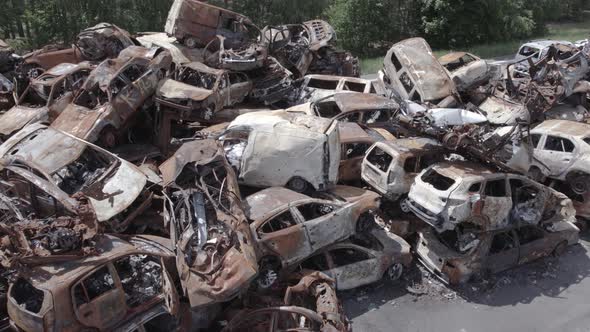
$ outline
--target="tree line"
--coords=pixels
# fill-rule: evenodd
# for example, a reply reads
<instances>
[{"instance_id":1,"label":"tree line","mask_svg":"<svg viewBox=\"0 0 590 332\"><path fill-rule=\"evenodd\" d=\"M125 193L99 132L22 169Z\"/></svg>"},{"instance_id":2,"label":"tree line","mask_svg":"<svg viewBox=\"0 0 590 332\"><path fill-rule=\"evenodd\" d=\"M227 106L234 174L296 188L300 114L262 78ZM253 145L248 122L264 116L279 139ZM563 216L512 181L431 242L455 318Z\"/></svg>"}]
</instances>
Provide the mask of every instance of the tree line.
<instances>
[{"instance_id":1,"label":"tree line","mask_svg":"<svg viewBox=\"0 0 590 332\"><path fill-rule=\"evenodd\" d=\"M223 6L251 17L260 27L270 24L297 23L316 18L327 19L336 29L339 42L342 47L364 56L379 54L397 40L418 35L425 37L434 48L459 48L481 43L527 38L544 32L547 22L582 19L584 9L588 8L590 0L210 0L215 4ZM0 38L8 39L22 49L34 49L49 43L70 43L80 30L100 22L113 23L131 32L150 31L162 31L172 0L3 0L4 5L0 13Z\"/></svg>"}]
</instances>

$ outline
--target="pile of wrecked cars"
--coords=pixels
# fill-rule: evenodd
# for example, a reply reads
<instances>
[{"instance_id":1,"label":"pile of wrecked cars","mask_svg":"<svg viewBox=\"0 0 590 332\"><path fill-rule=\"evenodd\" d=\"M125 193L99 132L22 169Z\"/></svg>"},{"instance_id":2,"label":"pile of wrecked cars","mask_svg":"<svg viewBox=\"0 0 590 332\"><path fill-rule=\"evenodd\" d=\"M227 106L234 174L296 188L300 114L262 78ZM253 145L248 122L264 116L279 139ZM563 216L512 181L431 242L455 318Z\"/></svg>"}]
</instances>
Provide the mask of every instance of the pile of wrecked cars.
<instances>
[{"instance_id":1,"label":"pile of wrecked cars","mask_svg":"<svg viewBox=\"0 0 590 332\"><path fill-rule=\"evenodd\" d=\"M424 38L413 38L396 43L385 56L383 69L375 80L359 79L358 59L335 47L335 30L323 20L258 28L249 17L196 0L175 0L163 33L144 33L135 37L112 24L102 23L81 32L72 47L49 46L20 57L0 41L0 299L0 327L23 331L101 330L124 331L286 331L351 331L351 326L336 292L383 281L397 283L416 261L448 285L467 282L549 255L559 255L578 241L578 233L590 215L590 127L588 108L590 47L556 42L536 53L521 52L515 63L494 63L460 51L436 59ZM400 219L412 227L399 227Z\"/></svg>"}]
</instances>

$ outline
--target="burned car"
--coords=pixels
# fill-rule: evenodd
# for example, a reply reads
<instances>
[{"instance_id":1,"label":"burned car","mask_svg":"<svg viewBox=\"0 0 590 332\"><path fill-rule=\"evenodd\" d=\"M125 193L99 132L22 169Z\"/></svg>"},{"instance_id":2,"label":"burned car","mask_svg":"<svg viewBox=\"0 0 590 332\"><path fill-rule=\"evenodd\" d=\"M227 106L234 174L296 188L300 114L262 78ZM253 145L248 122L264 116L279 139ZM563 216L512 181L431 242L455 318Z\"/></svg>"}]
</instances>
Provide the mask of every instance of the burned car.
<instances>
[{"instance_id":1,"label":"burned car","mask_svg":"<svg viewBox=\"0 0 590 332\"><path fill-rule=\"evenodd\" d=\"M384 141L390 141L395 140L395 136L381 128L369 128L356 123L346 122L339 122L339 130L341 145L341 158L338 176L339 182L353 182L361 179L361 164L366 152L375 142Z\"/></svg>"},{"instance_id":2,"label":"burned car","mask_svg":"<svg viewBox=\"0 0 590 332\"><path fill-rule=\"evenodd\" d=\"M457 103L457 90L447 71L435 58L429 45L423 38L410 38L402 41L396 44L388 51L384 61L384 69L379 74L386 87L397 93L402 99L424 103L428 103L442 107L454 107Z\"/></svg>"},{"instance_id":3,"label":"burned car","mask_svg":"<svg viewBox=\"0 0 590 332\"><path fill-rule=\"evenodd\" d=\"M61 206L71 213L76 213L78 203L73 197L80 193L87 197L98 221L108 228L118 231L124 231L137 216L149 206L153 196L144 190L147 182L147 177L135 166L98 147L41 124L34 124L26 127L6 141L0 147L0 158L15 159L10 168L4 167L9 171L1 185L5 191L11 193L9 197L16 198L26 215L35 215L38 219L62 214Z\"/></svg>"},{"instance_id":4,"label":"burned car","mask_svg":"<svg viewBox=\"0 0 590 332\"><path fill-rule=\"evenodd\" d=\"M323 331L352 332L351 324L345 315L334 286L334 280L318 271L305 270L295 274L288 280L289 285L284 291L284 295L282 299L275 296L262 296L252 295L244 300L245 308L230 317L228 324L223 328L222 332L255 331L311 331L318 332Z\"/></svg>"},{"instance_id":5,"label":"burned car","mask_svg":"<svg viewBox=\"0 0 590 332\"><path fill-rule=\"evenodd\" d=\"M354 92L381 95L386 95L384 87L375 80L370 80L352 77L321 75L306 75L303 79L300 89L300 93L298 97L298 102L313 102L332 95L339 92Z\"/></svg>"},{"instance_id":6,"label":"burned car","mask_svg":"<svg viewBox=\"0 0 590 332\"><path fill-rule=\"evenodd\" d=\"M104 330L117 330L118 326L158 307L162 307L174 316L178 313L180 303L173 279L174 253L170 250L170 240L145 235L126 238L104 235L96 243L97 254L77 259L61 260L27 267L10 286L8 293L8 312L13 326L19 330L31 331L52 330L52 331L93 329Z\"/></svg>"},{"instance_id":7,"label":"burned car","mask_svg":"<svg viewBox=\"0 0 590 332\"><path fill-rule=\"evenodd\" d=\"M172 243L176 252L176 265L184 295L188 298L192 308L201 308L231 300L249 287L250 282L257 276L258 268L254 248L254 241L242 208L239 189L235 174L225 158L221 145L213 140L198 140L183 144L175 155L159 166L163 181L165 202L163 214L166 223L170 228Z\"/></svg>"},{"instance_id":8,"label":"burned car","mask_svg":"<svg viewBox=\"0 0 590 332\"><path fill-rule=\"evenodd\" d=\"M203 47L216 39L218 35L223 37L225 47L230 48L238 48L251 39L252 32L259 33L259 29L255 27L250 19L243 15L204 2L193 0L175 0L169 12L165 27L165 32L190 48Z\"/></svg>"},{"instance_id":9,"label":"burned car","mask_svg":"<svg viewBox=\"0 0 590 332\"><path fill-rule=\"evenodd\" d=\"M296 191L301 192L312 190L325 190L335 184L338 178L338 169L340 161L340 141L338 127L338 122L307 115L282 111L261 111L241 115L231 122L219 139L223 142L227 157L230 163L237 171L239 182L248 186L261 187L286 186Z\"/></svg>"},{"instance_id":10,"label":"burned car","mask_svg":"<svg viewBox=\"0 0 590 332\"><path fill-rule=\"evenodd\" d=\"M73 95L82 85L95 66L91 65L89 62L82 62L78 64L63 63L50 69L43 74L36 78L31 79L29 85L19 97L15 106L5 113L0 116L0 139L6 139L19 130L28 124L37 122L50 123L59 116L62 112L73 99Z\"/></svg>"},{"instance_id":11,"label":"burned car","mask_svg":"<svg viewBox=\"0 0 590 332\"><path fill-rule=\"evenodd\" d=\"M531 177L539 181L543 181L547 177L567 182L576 194L583 194L590 191L590 125L588 124L562 120L546 120L531 131L531 137L534 148L534 158L529 173Z\"/></svg>"},{"instance_id":12,"label":"burned car","mask_svg":"<svg viewBox=\"0 0 590 332\"><path fill-rule=\"evenodd\" d=\"M334 279L338 290L347 290L373 283L385 278L391 281L396 281L401 277L405 267L409 267L412 260L412 255L410 251L410 246L403 238L377 227L365 232L352 236L349 240L329 246L320 253L305 260L300 266L304 269L320 271Z\"/></svg>"},{"instance_id":13,"label":"burned car","mask_svg":"<svg viewBox=\"0 0 590 332\"><path fill-rule=\"evenodd\" d=\"M379 208L380 198L376 193L354 187L338 186L318 198L314 198L283 188L275 187L265 189L246 198L246 215L251 222L250 226L257 246L258 258L261 269L258 285L263 288L271 287L277 279L279 270L296 264L317 252L330 245L347 238L359 231L369 227L373 211Z\"/></svg>"},{"instance_id":14,"label":"burned car","mask_svg":"<svg viewBox=\"0 0 590 332\"><path fill-rule=\"evenodd\" d=\"M317 101L296 106L287 109L288 112L299 112L320 117L346 122L354 122L371 127L385 128L392 132L396 132L395 117L399 111L400 107L398 103L388 98L371 94L359 93L338 93L331 96L326 97Z\"/></svg>"},{"instance_id":15,"label":"burned car","mask_svg":"<svg viewBox=\"0 0 590 332\"><path fill-rule=\"evenodd\" d=\"M135 45L128 32L110 23L100 23L93 27L88 28L82 31L77 37L76 43L70 47L63 45L49 45L40 49L24 55L20 70L28 76L33 78L45 71L62 63L78 63L84 61L101 61L107 58L116 58L119 54L119 52L129 46Z\"/></svg>"},{"instance_id":16,"label":"burned car","mask_svg":"<svg viewBox=\"0 0 590 332\"><path fill-rule=\"evenodd\" d=\"M547 225L559 222L575 222L576 212L570 199L563 194L520 175L500 172L496 173L481 165L468 162L447 162L434 165L426 169L416 177L408 195L407 204L410 210L418 217L435 228L439 232L453 230L458 227L473 229L481 231L491 231L524 225Z\"/></svg>"},{"instance_id":17,"label":"burned car","mask_svg":"<svg viewBox=\"0 0 590 332\"><path fill-rule=\"evenodd\" d=\"M482 85L500 74L500 67L494 65L472 54L465 52L454 52L441 56L438 60L443 67L448 70L450 76L459 92L465 92Z\"/></svg>"},{"instance_id":18,"label":"burned car","mask_svg":"<svg viewBox=\"0 0 590 332\"><path fill-rule=\"evenodd\" d=\"M419 232L415 250L419 261L429 270L443 281L450 284L456 284L466 282L476 275L485 277L535 260L545 256L553 255L557 256L563 254L568 246L578 243L579 230L572 222L559 222L549 225L542 226L534 225L525 225L501 229L489 232L475 233L469 233L466 239L453 231L447 231L440 234L430 228Z\"/></svg>"},{"instance_id":19,"label":"burned car","mask_svg":"<svg viewBox=\"0 0 590 332\"><path fill-rule=\"evenodd\" d=\"M137 46L136 51L140 53L149 53L149 57L144 56L130 57L125 56L114 59L105 60L92 72L72 102L67 107L53 122L51 126L59 130L66 132L90 142L97 142L104 147L112 147L116 145L121 133L127 128L148 99L155 93L159 81L165 76L171 65L171 57L168 51L160 49L149 50Z\"/></svg>"},{"instance_id":20,"label":"burned car","mask_svg":"<svg viewBox=\"0 0 590 332\"><path fill-rule=\"evenodd\" d=\"M272 55L278 59L284 66L295 73L297 77L303 77L308 73L360 77L359 61L349 53L336 50L334 46L336 39L336 33L334 29L328 22L321 20L314 20L298 24L265 27L260 34L269 47Z\"/></svg>"},{"instance_id":21,"label":"burned car","mask_svg":"<svg viewBox=\"0 0 590 332\"><path fill-rule=\"evenodd\" d=\"M156 103L179 111L179 120L192 118L209 120L221 109L243 102L252 89L252 83L246 74L210 68L201 63L193 62L177 67L171 78L167 78L161 81L156 92Z\"/></svg>"},{"instance_id":22,"label":"burned car","mask_svg":"<svg viewBox=\"0 0 590 332\"><path fill-rule=\"evenodd\" d=\"M393 141L377 142L369 148L363 159L361 174L363 181L370 185L374 190L390 200L395 201L402 199L400 203L403 212L410 212L403 199L410 190L416 176L424 169L435 163L440 162L444 160L446 151L444 147L435 140L427 138L408 138Z\"/></svg>"}]
</instances>

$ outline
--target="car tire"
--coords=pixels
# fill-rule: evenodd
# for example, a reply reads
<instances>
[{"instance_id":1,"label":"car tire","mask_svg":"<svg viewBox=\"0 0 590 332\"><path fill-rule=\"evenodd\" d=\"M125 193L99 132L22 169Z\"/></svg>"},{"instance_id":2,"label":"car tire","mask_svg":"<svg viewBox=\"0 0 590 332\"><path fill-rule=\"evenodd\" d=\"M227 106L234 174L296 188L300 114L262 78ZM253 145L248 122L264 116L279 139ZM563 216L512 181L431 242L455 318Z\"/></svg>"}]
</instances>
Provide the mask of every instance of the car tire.
<instances>
[{"instance_id":1,"label":"car tire","mask_svg":"<svg viewBox=\"0 0 590 332\"><path fill-rule=\"evenodd\" d=\"M307 181L302 178L298 177L294 177L287 183L287 187L292 190L299 193L303 193L309 191L311 186Z\"/></svg>"},{"instance_id":2,"label":"car tire","mask_svg":"<svg viewBox=\"0 0 590 332\"><path fill-rule=\"evenodd\" d=\"M193 37L187 37L185 38L184 38L183 42L185 46L192 49L196 48L199 44L197 40Z\"/></svg>"},{"instance_id":3,"label":"car tire","mask_svg":"<svg viewBox=\"0 0 590 332\"><path fill-rule=\"evenodd\" d=\"M400 279L403 273L404 267L401 263L395 263L389 267L386 271L385 273L385 277L390 281L396 281Z\"/></svg>"},{"instance_id":4,"label":"car tire","mask_svg":"<svg viewBox=\"0 0 590 332\"><path fill-rule=\"evenodd\" d=\"M271 288L275 285L278 280L279 268L278 264L272 260L268 259L264 261L264 258L260 265L259 273L256 282L258 289L266 290Z\"/></svg>"},{"instance_id":5,"label":"car tire","mask_svg":"<svg viewBox=\"0 0 590 332\"><path fill-rule=\"evenodd\" d=\"M404 213L410 213L411 211L409 207L408 201L406 197L405 199L401 199L399 203L401 211Z\"/></svg>"},{"instance_id":6,"label":"car tire","mask_svg":"<svg viewBox=\"0 0 590 332\"><path fill-rule=\"evenodd\" d=\"M356 228L356 232L358 233L362 233L368 231L373 226L375 222L374 216L370 211L368 212L362 213L359 217L357 221Z\"/></svg>"},{"instance_id":7,"label":"car tire","mask_svg":"<svg viewBox=\"0 0 590 332\"><path fill-rule=\"evenodd\" d=\"M558 257L564 254L567 248L568 244L568 242L566 241L562 241L555 247L552 253L552 256L557 257Z\"/></svg>"},{"instance_id":8,"label":"car tire","mask_svg":"<svg viewBox=\"0 0 590 332\"><path fill-rule=\"evenodd\" d=\"M545 177L542 172L538 167L533 167L535 166L531 167L527 173L527 176L531 179L535 181L540 183L544 182L545 178Z\"/></svg>"},{"instance_id":9,"label":"car tire","mask_svg":"<svg viewBox=\"0 0 590 332\"><path fill-rule=\"evenodd\" d=\"M567 176L567 182L569 183L571 188L573 192L580 195L584 194L590 190L590 176L586 174L580 173L575 173L577 174L572 174Z\"/></svg>"}]
</instances>

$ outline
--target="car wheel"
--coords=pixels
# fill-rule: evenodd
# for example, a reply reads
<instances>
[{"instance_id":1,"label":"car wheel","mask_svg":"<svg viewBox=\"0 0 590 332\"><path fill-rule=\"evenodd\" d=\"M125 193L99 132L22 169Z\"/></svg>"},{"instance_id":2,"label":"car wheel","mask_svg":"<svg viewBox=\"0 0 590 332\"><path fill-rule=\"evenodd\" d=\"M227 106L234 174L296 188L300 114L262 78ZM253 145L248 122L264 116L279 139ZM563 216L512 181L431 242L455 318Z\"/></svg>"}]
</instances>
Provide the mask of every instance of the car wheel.
<instances>
[{"instance_id":1,"label":"car wheel","mask_svg":"<svg viewBox=\"0 0 590 332\"><path fill-rule=\"evenodd\" d=\"M402 264L400 263L395 263L387 269L385 275L387 279L391 281L395 281L400 279L403 273L404 268Z\"/></svg>"},{"instance_id":2,"label":"car wheel","mask_svg":"<svg viewBox=\"0 0 590 332\"><path fill-rule=\"evenodd\" d=\"M260 289L268 289L272 287L276 283L278 279L278 270L273 264L269 263L264 263L261 268L257 280L257 284Z\"/></svg>"},{"instance_id":3,"label":"car wheel","mask_svg":"<svg viewBox=\"0 0 590 332\"><path fill-rule=\"evenodd\" d=\"M111 126L107 126L109 127L104 128L99 135L99 140L98 138L99 144L100 146L106 148L110 148L114 147L117 143L117 136L116 129Z\"/></svg>"},{"instance_id":4,"label":"car wheel","mask_svg":"<svg viewBox=\"0 0 590 332\"><path fill-rule=\"evenodd\" d=\"M407 199L402 199L399 204L400 206L401 211L405 213L410 213L410 210L409 205Z\"/></svg>"},{"instance_id":5,"label":"car wheel","mask_svg":"<svg viewBox=\"0 0 590 332\"><path fill-rule=\"evenodd\" d=\"M371 212L366 212L362 214L361 214L358 219L356 229L357 233L361 233L367 231L371 228L375 221L374 216Z\"/></svg>"},{"instance_id":6,"label":"car wheel","mask_svg":"<svg viewBox=\"0 0 590 332\"><path fill-rule=\"evenodd\" d=\"M531 167L527 173L527 176L533 180L537 182L542 183L544 180L544 176L541 170L537 167Z\"/></svg>"},{"instance_id":7,"label":"car wheel","mask_svg":"<svg viewBox=\"0 0 590 332\"><path fill-rule=\"evenodd\" d=\"M567 248L568 242L566 241L562 241L555 247L552 253L553 256L556 257L560 256L564 254Z\"/></svg>"},{"instance_id":8,"label":"car wheel","mask_svg":"<svg viewBox=\"0 0 590 332\"><path fill-rule=\"evenodd\" d=\"M195 38L191 37L186 37L188 38L185 38L183 42L184 42L185 46L187 46L189 48L196 48L198 46L198 42Z\"/></svg>"},{"instance_id":9,"label":"car wheel","mask_svg":"<svg viewBox=\"0 0 590 332\"><path fill-rule=\"evenodd\" d=\"M585 174L576 174L572 176L568 176L568 181L570 184L571 188L576 194L580 194L580 195L584 194L589 190L590 184L590 176L589 176Z\"/></svg>"},{"instance_id":10,"label":"car wheel","mask_svg":"<svg viewBox=\"0 0 590 332\"><path fill-rule=\"evenodd\" d=\"M307 191L311 188L310 187L309 183L303 179L299 177L294 177L287 183L287 187L292 190L296 192L302 193Z\"/></svg>"}]
</instances>

